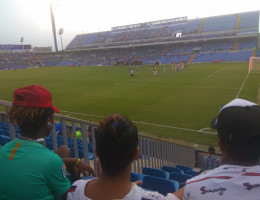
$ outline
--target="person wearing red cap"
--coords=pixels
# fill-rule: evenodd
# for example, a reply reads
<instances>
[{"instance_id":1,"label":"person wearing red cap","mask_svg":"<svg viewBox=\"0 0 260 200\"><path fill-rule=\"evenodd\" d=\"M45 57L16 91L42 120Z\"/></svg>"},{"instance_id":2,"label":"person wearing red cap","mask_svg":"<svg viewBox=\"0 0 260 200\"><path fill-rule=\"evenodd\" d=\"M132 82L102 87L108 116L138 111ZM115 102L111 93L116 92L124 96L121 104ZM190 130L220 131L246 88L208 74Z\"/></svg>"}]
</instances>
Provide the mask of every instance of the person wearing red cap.
<instances>
[{"instance_id":1,"label":"person wearing red cap","mask_svg":"<svg viewBox=\"0 0 260 200\"><path fill-rule=\"evenodd\" d=\"M75 158L69 158L69 148L65 146L60 147L57 152L61 155L68 157L62 159L56 154L45 148L38 142L43 140L44 137L49 135L54 119L53 115L55 111L59 114L59 110L52 104L52 97L50 92L46 89L37 85L31 85L31 86L20 88L15 90L13 96L14 99L13 104L8 114L11 123L15 123L19 125L21 132L21 136L8 143L1 148L0 153L0 199L8 200L11 199L34 199L55 199L66 198L67 192L71 185L66 176L66 167L73 169L76 168L73 163L76 163L78 171L83 173L87 170L90 174L94 175L93 169L81 161Z\"/></svg>"}]
</instances>

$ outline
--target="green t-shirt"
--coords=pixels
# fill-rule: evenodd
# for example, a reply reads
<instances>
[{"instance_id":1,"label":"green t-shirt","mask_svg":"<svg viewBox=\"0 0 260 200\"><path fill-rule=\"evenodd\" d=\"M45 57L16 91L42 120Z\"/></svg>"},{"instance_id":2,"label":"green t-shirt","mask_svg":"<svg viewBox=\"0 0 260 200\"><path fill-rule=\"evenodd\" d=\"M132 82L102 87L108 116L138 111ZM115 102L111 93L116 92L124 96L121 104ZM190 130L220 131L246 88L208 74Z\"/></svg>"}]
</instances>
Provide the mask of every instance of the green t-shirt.
<instances>
[{"instance_id":1,"label":"green t-shirt","mask_svg":"<svg viewBox=\"0 0 260 200\"><path fill-rule=\"evenodd\" d=\"M4 146L0 149L0 198L7 200L11 199L14 200L18 199L35 200L41 199L42 200L47 200L56 199L67 192L71 185L66 176L66 168L60 157L56 154L45 148L40 144L36 142L23 140L19 139L15 139Z\"/></svg>"},{"instance_id":2,"label":"green t-shirt","mask_svg":"<svg viewBox=\"0 0 260 200\"><path fill-rule=\"evenodd\" d=\"M76 131L77 140L78 138L80 140L82 136L81 132L80 131Z\"/></svg>"}]
</instances>

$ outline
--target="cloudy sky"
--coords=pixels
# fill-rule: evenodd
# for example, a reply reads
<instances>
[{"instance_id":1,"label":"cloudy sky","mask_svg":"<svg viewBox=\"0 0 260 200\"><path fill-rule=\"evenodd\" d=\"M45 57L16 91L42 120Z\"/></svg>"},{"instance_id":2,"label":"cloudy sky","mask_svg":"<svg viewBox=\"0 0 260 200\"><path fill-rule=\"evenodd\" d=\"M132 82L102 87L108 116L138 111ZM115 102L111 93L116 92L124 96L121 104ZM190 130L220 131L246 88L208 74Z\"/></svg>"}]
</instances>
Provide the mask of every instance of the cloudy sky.
<instances>
[{"instance_id":1,"label":"cloudy sky","mask_svg":"<svg viewBox=\"0 0 260 200\"><path fill-rule=\"evenodd\" d=\"M62 27L64 29L63 40L64 47L74 38L76 34L103 31L112 29L111 27L131 24L159 20L186 16L190 19L227 14L243 12L260 10L260 0L248 0L244 1L232 0L217 0L213 1L207 0L162 0L158 1L146 0L133 0L129 1L123 0L45 0L0 0L0 44L20 44L21 37L24 37L24 44L30 44L33 46L49 46L54 47L51 24L50 9L50 3L52 3L54 12L57 30ZM60 39L58 35L58 45L60 50Z\"/></svg>"}]
</instances>

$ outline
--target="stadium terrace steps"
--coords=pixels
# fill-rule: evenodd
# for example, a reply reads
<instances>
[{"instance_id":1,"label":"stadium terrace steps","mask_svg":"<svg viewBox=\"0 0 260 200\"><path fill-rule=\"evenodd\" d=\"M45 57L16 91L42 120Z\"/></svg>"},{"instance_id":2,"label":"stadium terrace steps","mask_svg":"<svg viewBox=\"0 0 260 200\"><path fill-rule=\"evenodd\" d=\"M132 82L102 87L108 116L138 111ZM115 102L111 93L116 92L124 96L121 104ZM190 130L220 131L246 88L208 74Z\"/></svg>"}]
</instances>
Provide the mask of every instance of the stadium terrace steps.
<instances>
[{"instance_id":1,"label":"stadium terrace steps","mask_svg":"<svg viewBox=\"0 0 260 200\"><path fill-rule=\"evenodd\" d=\"M63 66L61 65L69 56L69 54L68 54L64 56L57 65L59 66Z\"/></svg>"},{"instance_id":2,"label":"stadium terrace steps","mask_svg":"<svg viewBox=\"0 0 260 200\"><path fill-rule=\"evenodd\" d=\"M180 49L179 54L183 54L182 53L185 47L184 46Z\"/></svg>"},{"instance_id":3,"label":"stadium terrace steps","mask_svg":"<svg viewBox=\"0 0 260 200\"><path fill-rule=\"evenodd\" d=\"M205 23L206 19L203 19L201 22L198 32L199 35L201 33Z\"/></svg>"},{"instance_id":4,"label":"stadium terrace steps","mask_svg":"<svg viewBox=\"0 0 260 200\"><path fill-rule=\"evenodd\" d=\"M237 19L235 30L238 30L240 26L240 24L241 16L239 15L238 14Z\"/></svg>"},{"instance_id":5,"label":"stadium terrace steps","mask_svg":"<svg viewBox=\"0 0 260 200\"><path fill-rule=\"evenodd\" d=\"M3 54L3 56L8 63L10 61L8 57L7 56Z\"/></svg>"},{"instance_id":6,"label":"stadium terrace steps","mask_svg":"<svg viewBox=\"0 0 260 200\"><path fill-rule=\"evenodd\" d=\"M188 64L192 63L193 60L196 54L192 54L192 56L191 56L189 61Z\"/></svg>"},{"instance_id":7,"label":"stadium terrace steps","mask_svg":"<svg viewBox=\"0 0 260 200\"><path fill-rule=\"evenodd\" d=\"M104 34L104 32L102 32L98 37L96 41L93 43L95 44L99 43L100 37L101 39Z\"/></svg>"},{"instance_id":8,"label":"stadium terrace steps","mask_svg":"<svg viewBox=\"0 0 260 200\"><path fill-rule=\"evenodd\" d=\"M162 51L162 55L165 55L168 50L168 48L166 48Z\"/></svg>"},{"instance_id":9,"label":"stadium terrace steps","mask_svg":"<svg viewBox=\"0 0 260 200\"><path fill-rule=\"evenodd\" d=\"M131 31L127 32L126 36L124 37L123 41L126 41L128 38L131 32L129 32Z\"/></svg>"},{"instance_id":10,"label":"stadium terrace steps","mask_svg":"<svg viewBox=\"0 0 260 200\"><path fill-rule=\"evenodd\" d=\"M238 46L238 42L235 42L233 46L233 50L236 51Z\"/></svg>"},{"instance_id":11,"label":"stadium terrace steps","mask_svg":"<svg viewBox=\"0 0 260 200\"><path fill-rule=\"evenodd\" d=\"M160 35L163 30L164 28L165 30L165 27L161 27L159 31L158 31L156 35L156 39L157 39L161 36Z\"/></svg>"}]
</instances>

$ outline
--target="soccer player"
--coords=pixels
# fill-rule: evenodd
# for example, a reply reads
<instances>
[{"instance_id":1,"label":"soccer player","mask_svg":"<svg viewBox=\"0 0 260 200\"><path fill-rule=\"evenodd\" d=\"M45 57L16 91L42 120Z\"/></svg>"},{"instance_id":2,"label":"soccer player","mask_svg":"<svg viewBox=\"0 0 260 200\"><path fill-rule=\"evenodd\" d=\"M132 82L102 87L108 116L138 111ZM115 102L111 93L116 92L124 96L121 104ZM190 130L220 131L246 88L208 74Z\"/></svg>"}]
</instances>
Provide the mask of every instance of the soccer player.
<instances>
[{"instance_id":1,"label":"soccer player","mask_svg":"<svg viewBox=\"0 0 260 200\"><path fill-rule=\"evenodd\" d=\"M131 74L131 80L134 79L134 72L133 67L130 72Z\"/></svg>"}]
</instances>

